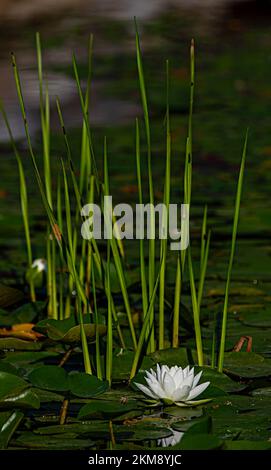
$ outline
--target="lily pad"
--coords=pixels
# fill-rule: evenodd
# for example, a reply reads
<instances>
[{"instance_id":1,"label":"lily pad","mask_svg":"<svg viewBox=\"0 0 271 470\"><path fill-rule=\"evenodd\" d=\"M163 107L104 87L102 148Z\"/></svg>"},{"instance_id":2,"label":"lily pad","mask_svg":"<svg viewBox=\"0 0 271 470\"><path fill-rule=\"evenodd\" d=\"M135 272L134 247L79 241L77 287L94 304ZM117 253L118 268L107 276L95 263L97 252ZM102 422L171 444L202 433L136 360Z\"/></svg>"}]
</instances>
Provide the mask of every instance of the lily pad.
<instances>
[{"instance_id":1,"label":"lily pad","mask_svg":"<svg viewBox=\"0 0 271 470\"><path fill-rule=\"evenodd\" d=\"M20 364L22 367L26 364L31 364L50 358L54 358L59 356L60 355L56 352L52 351L35 351L35 353L29 352L25 352L21 351L23 352L7 352L4 359L3 360L15 365Z\"/></svg>"},{"instance_id":2,"label":"lily pad","mask_svg":"<svg viewBox=\"0 0 271 470\"><path fill-rule=\"evenodd\" d=\"M39 409L40 405L40 401L38 397L34 391L30 389L26 389L17 394L11 394L0 400L0 408L18 408L29 409L33 408L35 409Z\"/></svg>"},{"instance_id":3,"label":"lily pad","mask_svg":"<svg viewBox=\"0 0 271 470\"><path fill-rule=\"evenodd\" d=\"M103 400L99 401L93 401L83 406L80 410L77 417L81 420L92 419L96 419L115 418L125 414L136 409L136 405L133 403L129 403L123 404L112 401L106 401Z\"/></svg>"},{"instance_id":4,"label":"lily pad","mask_svg":"<svg viewBox=\"0 0 271 470\"><path fill-rule=\"evenodd\" d=\"M217 398L209 405L207 405L208 414L212 417L213 427L213 432L220 437L224 439L234 439L255 440L267 440L270 433L269 429L271 424L270 413L270 398L252 397L234 395L226 398Z\"/></svg>"},{"instance_id":5,"label":"lily pad","mask_svg":"<svg viewBox=\"0 0 271 470\"><path fill-rule=\"evenodd\" d=\"M63 392L64 391L68 391L70 387L68 376L67 372L62 368L57 366L47 365L35 369L29 374L28 378L33 385L40 388L47 390Z\"/></svg>"},{"instance_id":6,"label":"lily pad","mask_svg":"<svg viewBox=\"0 0 271 470\"><path fill-rule=\"evenodd\" d=\"M225 448L228 450L240 450L247 451L256 450L254 451L261 450L270 450L271 448L271 442L261 441L238 440L237 440L232 440L234 441L227 441Z\"/></svg>"},{"instance_id":7,"label":"lily pad","mask_svg":"<svg viewBox=\"0 0 271 470\"><path fill-rule=\"evenodd\" d=\"M224 372L240 377L247 378L265 377L271 375L271 360L267 359L260 355L255 353L239 352L234 352L230 353L226 353L224 363Z\"/></svg>"},{"instance_id":8,"label":"lily pad","mask_svg":"<svg viewBox=\"0 0 271 470\"><path fill-rule=\"evenodd\" d=\"M34 351L39 351L42 347L42 343L40 342L26 341L21 339L15 338L0 338L0 349L15 350L20 350L25 351L29 350Z\"/></svg>"},{"instance_id":9,"label":"lily pad","mask_svg":"<svg viewBox=\"0 0 271 470\"><path fill-rule=\"evenodd\" d=\"M134 351L125 350L120 355L119 351L114 351L113 362L113 366L112 375L114 380L125 380L129 379L132 365L134 358ZM150 357L146 356L143 360L140 369L142 371L148 369L153 366L153 362Z\"/></svg>"},{"instance_id":10,"label":"lily pad","mask_svg":"<svg viewBox=\"0 0 271 470\"><path fill-rule=\"evenodd\" d=\"M191 349L181 347L183 348L170 348L162 350L156 351L149 356L152 359L153 363L165 364L169 366L173 366L177 365L185 368L188 364L192 365L197 364L197 352Z\"/></svg>"},{"instance_id":11,"label":"lily pad","mask_svg":"<svg viewBox=\"0 0 271 470\"><path fill-rule=\"evenodd\" d=\"M88 439L80 439L72 438L68 439L66 435L65 439L61 436L51 436L47 438L43 436L36 435L30 432L23 432L16 440L12 441L12 444L17 447L22 447L32 449L58 450L74 450L87 449L93 446L94 442Z\"/></svg>"},{"instance_id":12,"label":"lily pad","mask_svg":"<svg viewBox=\"0 0 271 470\"><path fill-rule=\"evenodd\" d=\"M49 320L43 320L36 325L35 330L48 335L49 338L55 341L58 341L69 344L76 343L81 341L81 328L78 324L74 316L72 316L68 319L62 320L47 319ZM97 325L90 322L90 315L84 315L84 329L88 340L95 340L96 336L96 328L98 328L99 333L100 337L106 334L106 326L102 324Z\"/></svg>"},{"instance_id":13,"label":"lily pad","mask_svg":"<svg viewBox=\"0 0 271 470\"><path fill-rule=\"evenodd\" d=\"M96 377L94 375L90 375L85 373L69 373L69 387L72 394L78 397L87 398L94 397L103 393L108 390L109 386L108 382L100 380Z\"/></svg>"},{"instance_id":14,"label":"lily pad","mask_svg":"<svg viewBox=\"0 0 271 470\"><path fill-rule=\"evenodd\" d=\"M169 448L172 450L210 450L214 450L218 449L222 447L223 443L219 438L213 435L207 434L192 434L186 433L178 444Z\"/></svg>"},{"instance_id":15,"label":"lily pad","mask_svg":"<svg viewBox=\"0 0 271 470\"><path fill-rule=\"evenodd\" d=\"M21 412L17 410L11 412L9 411L4 412L0 412L0 450L2 449L6 449L11 438L14 433L18 427L24 416L25 415Z\"/></svg>"},{"instance_id":16,"label":"lily pad","mask_svg":"<svg viewBox=\"0 0 271 470\"><path fill-rule=\"evenodd\" d=\"M12 397L19 394L27 388L29 387L29 383L17 376L9 373L7 372L0 371L0 402L5 399L9 397Z\"/></svg>"},{"instance_id":17,"label":"lily pad","mask_svg":"<svg viewBox=\"0 0 271 470\"><path fill-rule=\"evenodd\" d=\"M5 372L7 372L11 374L20 376L21 375L19 369L17 368L13 365L7 362L0 360L0 371Z\"/></svg>"}]
</instances>

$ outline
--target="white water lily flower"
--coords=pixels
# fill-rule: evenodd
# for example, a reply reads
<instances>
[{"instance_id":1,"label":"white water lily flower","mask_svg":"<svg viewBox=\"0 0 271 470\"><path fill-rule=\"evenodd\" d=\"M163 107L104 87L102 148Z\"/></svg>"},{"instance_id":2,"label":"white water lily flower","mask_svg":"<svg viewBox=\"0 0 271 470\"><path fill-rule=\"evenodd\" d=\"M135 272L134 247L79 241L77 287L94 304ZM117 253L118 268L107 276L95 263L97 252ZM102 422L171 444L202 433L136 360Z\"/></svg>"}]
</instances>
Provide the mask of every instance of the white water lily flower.
<instances>
[{"instance_id":1,"label":"white water lily flower","mask_svg":"<svg viewBox=\"0 0 271 470\"><path fill-rule=\"evenodd\" d=\"M156 370L151 369L145 372L145 379L148 386L138 383L134 383L144 394L154 400L161 400L168 404L173 403L182 406L182 404L195 404L197 403L192 401L196 398L209 386L210 382L206 382L198 385L203 371L194 376L194 368L188 366L184 369L181 367L176 366L170 367L163 365L160 367L158 363Z\"/></svg>"},{"instance_id":2,"label":"white water lily flower","mask_svg":"<svg viewBox=\"0 0 271 470\"><path fill-rule=\"evenodd\" d=\"M165 447L173 446L179 443L181 440L184 434L183 432L176 431L170 428L170 429L172 432L171 436L164 438L158 439L158 446Z\"/></svg>"},{"instance_id":3,"label":"white water lily flower","mask_svg":"<svg viewBox=\"0 0 271 470\"><path fill-rule=\"evenodd\" d=\"M32 264L32 268L37 268L38 272L46 271L47 267L47 263L45 259L35 259Z\"/></svg>"}]
</instances>

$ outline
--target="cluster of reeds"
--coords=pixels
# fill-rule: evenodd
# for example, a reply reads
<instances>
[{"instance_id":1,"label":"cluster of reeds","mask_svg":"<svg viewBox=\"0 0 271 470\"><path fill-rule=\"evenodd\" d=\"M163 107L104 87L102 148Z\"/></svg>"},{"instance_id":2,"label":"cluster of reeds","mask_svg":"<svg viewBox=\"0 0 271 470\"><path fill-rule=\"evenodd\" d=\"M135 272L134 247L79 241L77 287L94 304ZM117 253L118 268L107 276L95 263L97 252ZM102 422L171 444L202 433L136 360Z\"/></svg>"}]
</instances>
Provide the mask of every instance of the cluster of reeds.
<instances>
[{"instance_id":1,"label":"cluster of reeds","mask_svg":"<svg viewBox=\"0 0 271 470\"><path fill-rule=\"evenodd\" d=\"M120 287L124 306L127 317L134 356L130 377L135 375L145 352L149 353L165 348L165 293L168 243L166 238L159 241L160 247L158 252L156 239L150 238L148 250L144 249L144 240L139 240L139 258L142 301L142 321L140 326L135 328L125 274L125 255L123 241L115 238L107 240L106 257L102 256L101 248L96 239L85 240L79 236L83 203L99 202L103 213L103 196L110 194L108 167L107 142L104 138L104 163L103 180L98 173L88 112L91 88L92 54L92 35L89 40L88 55L88 76L86 90L82 89L76 60L73 56L73 69L82 111L82 130L79 181L75 175L71 146L64 122L60 101L55 101L66 148L66 159L61 161L62 174L58 175L56 196L52 189L50 110L52 106L43 73L40 37L37 33L37 58L40 93L40 114L43 150L43 171L39 167L39 163L31 141L19 72L14 54L12 54L12 64L28 147L43 204L48 220L46 244L48 317L62 321L74 313L81 327L81 341L85 370L89 374L95 373L99 378L103 378L102 352L98 326L96 330L95 354L91 355L84 327L84 314L89 313L94 324L99 325L99 306L97 302L97 280L102 287L107 301L107 331L105 361L105 377L111 384L113 347L126 348L125 339L118 317L114 297L111 290L110 265L114 264ZM200 313L208 260L211 233L207 223L207 208L205 206L202 225L199 280L197 286L195 281L191 248L178 252L176 263L176 271L171 343L174 348L179 347L179 329L182 319L180 308L184 270L188 269L190 282L192 310L197 353L199 365L204 365ZM247 143L246 136L238 181L232 233L231 251L228 267L218 361L213 353L212 365L222 372L225 346L229 292L236 240ZM147 151L148 185L148 201L154 205L154 195L152 169L152 142L148 103L139 37L136 29L136 54ZM190 205L192 181L192 123L195 75L194 66L194 41L190 48L190 98L185 161L184 169L179 171L183 176L183 189L179 201ZM1 106L3 116L7 126L18 165L20 180L20 195L26 242L29 268L33 265L29 220L27 190L22 159L20 155L4 110ZM169 63L166 61L166 117L165 134L166 150L163 200L165 207L169 206L171 195L171 134L169 100ZM135 156L139 203L143 203L141 163L142 159L140 125L138 118L135 124ZM29 291L32 302L36 300L35 285L29 277ZM155 212L150 212L151 233L155 233ZM167 228L166 211L163 215L163 225ZM117 333L118 341L113 341L113 331Z\"/></svg>"}]
</instances>

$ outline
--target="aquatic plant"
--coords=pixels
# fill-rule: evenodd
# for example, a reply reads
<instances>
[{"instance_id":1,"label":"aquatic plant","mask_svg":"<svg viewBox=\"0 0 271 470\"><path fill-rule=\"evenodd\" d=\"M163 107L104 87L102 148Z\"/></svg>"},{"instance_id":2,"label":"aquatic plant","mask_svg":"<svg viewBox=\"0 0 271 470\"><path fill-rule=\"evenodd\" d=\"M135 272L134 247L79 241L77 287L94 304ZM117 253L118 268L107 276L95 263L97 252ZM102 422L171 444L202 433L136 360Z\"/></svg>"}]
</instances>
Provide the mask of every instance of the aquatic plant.
<instances>
[{"instance_id":1,"label":"aquatic plant","mask_svg":"<svg viewBox=\"0 0 271 470\"><path fill-rule=\"evenodd\" d=\"M82 121L79 181L76 175L74 158L59 99L56 103L61 128L66 149L66 159L60 161L61 172L57 177L57 191L55 199L52 189L50 110L50 98L43 74L41 41L38 33L36 40L37 48L38 75L40 87L40 111L42 138L43 173L39 168L35 151L31 139L18 66L13 53L12 62L19 102L24 124L27 143L43 205L48 219L46 243L48 319L57 322L54 327L60 331L65 321L72 318L79 327L85 370L87 374L95 374L111 383L114 349L124 350L133 349L133 358L130 365L130 381L135 376L145 355L170 347L179 348L179 330L182 319L181 303L184 274L188 269L197 360L199 366L206 365L203 346L200 314L208 261L211 233L208 227L207 210L205 206L202 224L199 281L196 285L191 247L178 253L176 257L176 268L172 326L168 327L165 312L168 253L167 238L161 238L158 252L155 237L150 236L147 252L143 239L139 243L139 258L141 293L141 318L136 323L128 283L129 272L125 257L125 247L122 240L112 237L106 241L106 254L104 258L104 242L100 243L93 237L88 240L78 237L78 228L86 219L86 213L82 209L85 202L90 203L96 202L100 204L105 227L114 224L114 220L106 220L103 196L111 196L108 160L108 140L104 137L103 168L103 179L99 174L89 117L89 108L91 84L93 39L90 35L88 54L88 72L86 88L83 92L76 58L73 56L73 70L82 112ZM200 373L195 378L193 369L168 369L162 365L162 373L157 365L157 371L148 373L149 389L139 384L141 390L154 398L188 403L196 397L208 386L208 382L199 386ZM150 234L155 235L154 194L152 168L152 142L147 89L143 69L143 63L139 35L136 26L136 53L139 87L142 104L147 156L148 199L151 205L150 220ZM238 225L247 143L246 135L239 175L233 224L231 249L225 293L218 365L213 354L212 366L222 372L223 368L229 294ZM192 40L190 48L190 96L185 161L180 201L190 206L192 195L192 126L195 79L195 46ZM170 69L168 60L166 64L165 109L165 145L166 151L163 196L164 207L168 207L171 200L171 134L169 96ZM4 110L1 106L18 164L20 175L20 192L29 267L33 267L26 188L22 161ZM142 163L143 154L141 144L140 120L136 118L135 135L135 156L139 203L143 204ZM112 275L119 286L127 324L121 321L112 287ZM101 315L97 293L98 289L102 291L106 301L106 315ZM35 301L36 295L34 283L30 278L29 284L31 301ZM168 235L167 212L162 213L163 226ZM91 326L91 340L95 342L95 349L89 346L88 326ZM102 325L106 327L106 342L101 337ZM65 330L57 336L66 339L69 332Z\"/></svg>"},{"instance_id":2,"label":"aquatic plant","mask_svg":"<svg viewBox=\"0 0 271 470\"><path fill-rule=\"evenodd\" d=\"M182 367L175 366L169 367L165 365L160 366L157 364L156 370L145 371L145 379L148 386L135 382L135 385L147 396L155 400L160 400L167 404L175 404L179 406L186 405L201 404L205 402L205 400L194 402L197 397L206 390L210 383L209 381L198 385L202 375L202 370L196 376L194 373L194 368L187 367L183 369Z\"/></svg>"}]
</instances>

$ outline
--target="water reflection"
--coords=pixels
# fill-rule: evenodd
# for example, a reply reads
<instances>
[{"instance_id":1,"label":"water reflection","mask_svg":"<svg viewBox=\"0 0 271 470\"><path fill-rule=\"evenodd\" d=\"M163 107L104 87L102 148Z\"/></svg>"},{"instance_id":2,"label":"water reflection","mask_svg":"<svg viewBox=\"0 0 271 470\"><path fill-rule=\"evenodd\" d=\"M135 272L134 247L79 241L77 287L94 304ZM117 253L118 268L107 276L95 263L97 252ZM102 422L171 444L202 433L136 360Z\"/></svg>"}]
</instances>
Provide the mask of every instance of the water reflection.
<instances>
[{"instance_id":1,"label":"water reflection","mask_svg":"<svg viewBox=\"0 0 271 470\"><path fill-rule=\"evenodd\" d=\"M158 0L140 0L136 2L129 0L91 0L41 0L37 2L30 0L0 0L0 23L4 24L1 31L0 54L0 96L4 103L16 140L24 136L11 69L9 55L11 50L15 51L22 70L22 80L31 131L33 135L39 130L38 87L36 72L36 59L34 47L34 35L36 30L40 30L46 48L44 55L45 69L49 70L47 78L52 104L59 97L62 103L65 120L68 126L76 127L81 124L81 114L77 94L73 80L64 73L55 71L56 66L64 68L70 66L72 53L75 49L78 58L82 62L86 61L86 41L89 31L95 32L95 56L111 56L130 50L134 53L133 37L134 33L132 18L137 15L143 30L145 25L152 25L164 15L171 14L168 21L172 23L172 34L177 38L185 34L188 40L193 35L215 34L220 27L226 28L225 20L234 22L240 15L240 11L250 12L250 17L256 17L254 10L260 10L255 1L241 0L237 1L229 0ZM105 76L93 81L92 96L92 121L94 125L116 125L130 122L140 112L132 97L124 100L119 97L117 88L112 94L103 92L116 73L113 64ZM144 47L156 47L156 36L149 33L144 41ZM0 119L0 141L6 141L8 136L3 123ZM58 121L54 110L52 117L53 130L58 130ZM176 26L175 18L179 19L179 27ZM120 37L116 37L116 30Z\"/></svg>"},{"instance_id":2,"label":"water reflection","mask_svg":"<svg viewBox=\"0 0 271 470\"><path fill-rule=\"evenodd\" d=\"M171 428L169 429L172 431L172 435L168 437L164 438L158 440L157 445L163 447L167 447L174 446L180 442L184 434L184 433L177 431Z\"/></svg>"}]
</instances>

